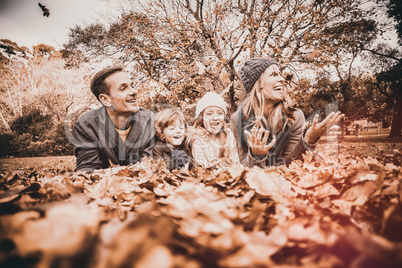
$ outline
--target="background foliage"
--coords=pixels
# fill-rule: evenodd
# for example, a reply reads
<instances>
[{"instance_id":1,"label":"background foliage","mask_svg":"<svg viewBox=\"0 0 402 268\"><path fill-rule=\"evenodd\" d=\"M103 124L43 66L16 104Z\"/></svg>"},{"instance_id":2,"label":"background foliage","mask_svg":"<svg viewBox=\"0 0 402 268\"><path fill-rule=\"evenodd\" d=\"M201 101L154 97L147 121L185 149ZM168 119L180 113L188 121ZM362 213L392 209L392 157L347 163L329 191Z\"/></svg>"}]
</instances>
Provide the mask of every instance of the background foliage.
<instances>
[{"instance_id":1,"label":"background foliage","mask_svg":"<svg viewBox=\"0 0 402 268\"><path fill-rule=\"evenodd\" d=\"M191 118L196 100L207 91L214 90L221 94L230 105L230 113L234 111L244 96L238 73L244 62L251 57L272 56L278 61L286 74L293 77L291 90L296 106L302 109L307 116L320 111L324 117L328 107L341 110L348 118L347 122L360 119L367 119L375 122L382 121L385 126L392 125L391 136L400 136L402 125L401 54L401 39L400 30L401 20L399 2L392 0L382 0L371 2L357 0L337 1L290 0L272 1L242 0L238 1L222 0L172 0L143 1L139 0L122 3L125 8L120 15L106 24L97 23L71 28L69 41L60 52L45 44L40 44L30 49L21 47L9 40L0 40L0 156L29 156L71 154L73 149L65 136L71 129L75 117L70 115L97 105L89 90L89 80L96 71L108 65L122 64L131 75L139 91L138 97L142 106L155 111L169 105L185 107L187 115ZM386 34L393 31L398 40L386 40Z\"/></svg>"},{"instance_id":2,"label":"background foliage","mask_svg":"<svg viewBox=\"0 0 402 268\"><path fill-rule=\"evenodd\" d=\"M3 64L0 70L0 148L0 156L37 156L73 154L73 148L65 134L66 118L68 111L80 104L93 102L92 97L89 93L87 83L89 70L84 67L77 69L65 69L65 61L60 58L60 54L52 47L42 44L34 47L32 52L25 48L21 48L16 44L8 40L0 40L2 46L8 46L8 50L3 51Z\"/></svg>"},{"instance_id":3,"label":"background foliage","mask_svg":"<svg viewBox=\"0 0 402 268\"><path fill-rule=\"evenodd\" d=\"M363 117L375 121L383 120L385 125L390 124L392 108L395 122L402 122L401 112L395 112L401 105L400 75L386 76L384 72L400 69L401 49L391 48L383 35L397 27L400 17L395 1L383 1L371 2L355 0L345 1L317 1L295 0L267 1L246 0L242 1L214 0L191 1L187 0L133 1L110 26L95 24L84 27L78 26L70 31L70 41L64 46L67 51L78 52L101 61L107 58L130 66L133 74L145 91L151 82L160 89L155 95L176 105L185 100L194 102L203 92L214 89L225 96L233 112L243 97L238 71L245 61L251 57L271 56L277 60L286 72L304 76L299 80L294 80L294 95L307 95L297 99L296 105L306 112L319 105L322 111L324 106L336 100L341 111L351 120ZM401 125L393 125L392 136L400 136ZM367 93L377 97L367 99ZM374 81L375 86L370 86L370 81ZM74 61L78 67L82 62ZM371 69L370 63L377 65ZM354 109L358 103L360 109Z\"/></svg>"}]
</instances>

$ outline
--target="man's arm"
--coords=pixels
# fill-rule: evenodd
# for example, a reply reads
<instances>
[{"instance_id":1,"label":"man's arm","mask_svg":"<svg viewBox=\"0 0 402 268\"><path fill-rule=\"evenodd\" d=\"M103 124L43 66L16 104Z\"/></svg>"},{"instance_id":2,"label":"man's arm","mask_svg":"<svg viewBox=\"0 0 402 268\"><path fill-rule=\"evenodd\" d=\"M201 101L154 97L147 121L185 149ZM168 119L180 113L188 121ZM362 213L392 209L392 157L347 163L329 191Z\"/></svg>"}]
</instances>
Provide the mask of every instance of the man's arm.
<instances>
[{"instance_id":1,"label":"man's arm","mask_svg":"<svg viewBox=\"0 0 402 268\"><path fill-rule=\"evenodd\" d=\"M74 128L74 141L76 160L76 167L75 171L91 172L97 169L101 169L103 164L100 155L98 146L98 142L95 137L89 133L85 127L82 127L81 123L78 120Z\"/></svg>"},{"instance_id":2,"label":"man's arm","mask_svg":"<svg viewBox=\"0 0 402 268\"><path fill-rule=\"evenodd\" d=\"M155 136L154 117L154 113L151 113L150 115L150 119L145 132L144 134L151 138L148 141L143 150L141 153L141 160L145 157L152 158L153 156L153 149L155 145Z\"/></svg>"},{"instance_id":3,"label":"man's arm","mask_svg":"<svg viewBox=\"0 0 402 268\"><path fill-rule=\"evenodd\" d=\"M153 150L155 143L155 139L153 138L151 138L141 153L141 161L144 157L151 158L153 157Z\"/></svg>"}]
</instances>

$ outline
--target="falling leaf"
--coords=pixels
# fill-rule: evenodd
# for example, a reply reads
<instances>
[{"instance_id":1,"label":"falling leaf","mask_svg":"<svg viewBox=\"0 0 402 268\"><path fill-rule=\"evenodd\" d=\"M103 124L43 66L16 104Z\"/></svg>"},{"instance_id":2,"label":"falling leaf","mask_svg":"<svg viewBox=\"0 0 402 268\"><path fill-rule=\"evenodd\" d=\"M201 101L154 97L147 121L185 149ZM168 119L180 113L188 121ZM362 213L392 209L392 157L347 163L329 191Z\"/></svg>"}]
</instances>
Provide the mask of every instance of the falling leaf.
<instances>
[{"instance_id":1,"label":"falling leaf","mask_svg":"<svg viewBox=\"0 0 402 268\"><path fill-rule=\"evenodd\" d=\"M50 15L49 9L45 6L40 3L38 3L38 5L41 9L43 13L44 18L45 17L49 17Z\"/></svg>"}]
</instances>

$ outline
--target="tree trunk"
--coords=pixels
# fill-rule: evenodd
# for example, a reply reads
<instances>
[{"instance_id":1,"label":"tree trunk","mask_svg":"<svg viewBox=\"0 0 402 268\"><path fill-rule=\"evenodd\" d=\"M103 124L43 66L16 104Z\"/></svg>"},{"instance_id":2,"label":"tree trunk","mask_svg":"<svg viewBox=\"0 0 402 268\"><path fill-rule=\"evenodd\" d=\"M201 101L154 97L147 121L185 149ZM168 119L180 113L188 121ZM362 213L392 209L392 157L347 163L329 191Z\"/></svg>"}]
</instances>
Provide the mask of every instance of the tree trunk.
<instances>
[{"instance_id":1,"label":"tree trunk","mask_svg":"<svg viewBox=\"0 0 402 268\"><path fill-rule=\"evenodd\" d=\"M397 94L394 100L393 115L391 127L391 131L389 137L401 137L402 123L402 96L401 94Z\"/></svg>"},{"instance_id":2,"label":"tree trunk","mask_svg":"<svg viewBox=\"0 0 402 268\"><path fill-rule=\"evenodd\" d=\"M345 128L344 119L340 119L342 120L338 123L338 125L340 128L340 133L341 131L340 135L338 135L339 140L340 139L344 139L345 133Z\"/></svg>"}]
</instances>

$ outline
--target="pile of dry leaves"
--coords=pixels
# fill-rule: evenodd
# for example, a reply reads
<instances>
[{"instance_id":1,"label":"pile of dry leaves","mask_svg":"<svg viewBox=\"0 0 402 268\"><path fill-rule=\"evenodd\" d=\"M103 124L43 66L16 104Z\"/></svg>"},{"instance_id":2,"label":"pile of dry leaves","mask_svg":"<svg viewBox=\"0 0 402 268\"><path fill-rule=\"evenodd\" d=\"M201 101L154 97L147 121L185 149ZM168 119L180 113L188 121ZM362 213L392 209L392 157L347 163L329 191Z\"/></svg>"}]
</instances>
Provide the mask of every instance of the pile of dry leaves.
<instances>
[{"instance_id":1,"label":"pile of dry leaves","mask_svg":"<svg viewBox=\"0 0 402 268\"><path fill-rule=\"evenodd\" d=\"M402 168L393 164L383 164L372 158L360 159L340 154L329 156L307 154L302 161L295 161L288 167L284 166L266 169L250 168L238 169L224 168L218 164L215 168L174 171L170 173L160 161L147 160L139 164L98 171L88 175L75 173L49 177L37 177L25 178L15 173L8 173L0 178L0 267L382 267L402 267L402 216L401 212L402 194Z\"/></svg>"}]
</instances>

